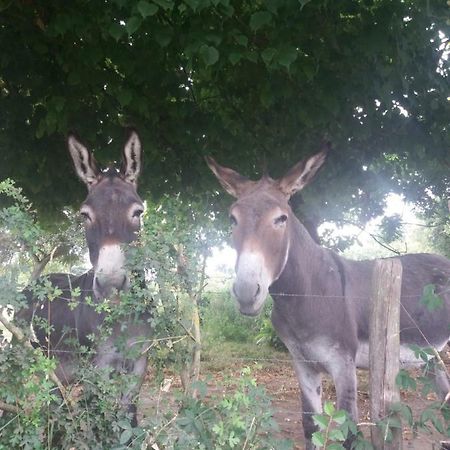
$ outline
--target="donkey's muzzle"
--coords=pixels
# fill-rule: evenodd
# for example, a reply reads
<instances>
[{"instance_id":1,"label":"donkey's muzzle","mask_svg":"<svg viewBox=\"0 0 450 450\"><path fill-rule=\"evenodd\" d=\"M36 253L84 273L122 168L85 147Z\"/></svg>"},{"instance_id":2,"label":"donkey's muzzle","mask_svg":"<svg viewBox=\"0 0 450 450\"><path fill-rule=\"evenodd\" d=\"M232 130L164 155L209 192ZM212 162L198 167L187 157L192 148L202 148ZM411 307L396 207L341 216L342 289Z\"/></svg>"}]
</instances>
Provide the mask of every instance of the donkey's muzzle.
<instances>
[{"instance_id":1,"label":"donkey's muzzle","mask_svg":"<svg viewBox=\"0 0 450 450\"><path fill-rule=\"evenodd\" d=\"M263 292L262 286L258 283L241 281L242 280L236 280L232 288L233 295L235 296L239 304L239 309L242 314L251 316L255 316L259 314L264 303L265 298L267 294Z\"/></svg>"},{"instance_id":2,"label":"donkey's muzzle","mask_svg":"<svg viewBox=\"0 0 450 450\"><path fill-rule=\"evenodd\" d=\"M118 277L113 278L115 279L107 278L103 278L96 275L94 278L94 291L97 298L107 298L117 291L124 291L128 289L128 284L129 284L127 276L125 274Z\"/></svg>"}]
</instances>

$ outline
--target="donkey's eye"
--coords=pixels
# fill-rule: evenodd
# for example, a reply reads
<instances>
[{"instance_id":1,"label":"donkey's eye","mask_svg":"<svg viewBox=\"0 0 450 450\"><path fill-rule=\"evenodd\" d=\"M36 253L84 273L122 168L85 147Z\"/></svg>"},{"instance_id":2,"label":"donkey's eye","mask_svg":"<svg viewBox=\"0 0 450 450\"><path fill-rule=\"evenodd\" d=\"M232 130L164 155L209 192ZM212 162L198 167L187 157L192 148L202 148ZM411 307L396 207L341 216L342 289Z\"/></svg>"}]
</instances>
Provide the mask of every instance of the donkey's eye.
<instances>
[{"instance_id":1,"label":"donkey's eye","mask_svg":"<svg viewBox=\"0 0 450 450\"><path fill-rule=\"evenodd\" d=\"M87 222L91 222L92 220L91 216L90 215L86 210L82 210L81 212L80 210L80 215L86 223Z\"/></svg>"},{"instance_id":2,"label":"donkey's eye","mask_svg":"<svg viewBox=\"0 0 450 450\"><path fill-rule=\"evenodd\" d=\"M143 209L137 209L133 212L132 217L135 218L139 218L143 213L144 212Z\"/></svg>"},{"instance_id":3,"label":"donkey's eye","mask_svg":"<svg viewBox=\"0 0 450 450\"><path fill-rule=\"evenodd\" d=\"M282 214L274 220L274 224L276 225L280 225L285 224L288 218L287 215L283 214Z\"/></svg>"},{"instance_id":4,"label":"donkey's eye","mask_svg":"<svg viewBox=\"0 0 450 450\"><path fill-rule=\"evenodd\" d=\"M238 222L237 221L236 217L234 215L230 215L229 218L231 226L236 226Z\"/></svg>"}]
</instances>

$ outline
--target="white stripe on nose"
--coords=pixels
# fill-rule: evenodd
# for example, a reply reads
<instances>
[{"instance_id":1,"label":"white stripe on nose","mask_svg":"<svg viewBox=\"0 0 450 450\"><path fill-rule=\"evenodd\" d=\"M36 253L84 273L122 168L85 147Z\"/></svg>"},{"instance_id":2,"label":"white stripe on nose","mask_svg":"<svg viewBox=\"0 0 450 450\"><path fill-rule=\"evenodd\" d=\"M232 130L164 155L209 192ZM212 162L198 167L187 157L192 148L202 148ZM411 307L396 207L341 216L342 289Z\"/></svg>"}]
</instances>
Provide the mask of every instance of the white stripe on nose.
<instances>
[{"instance_id":1,"label":"white stripe on nose","mask_svg":"<svg viewBox=\"0 0 450 450\"><path fill-rule=\"evenodd\" d=\"M95 269L95 277L104 294L108 293L112 288L120 289L124 286L126 275L124 266L125 260L125 256L119 244L104 245L100 249L97 263Z\"/></svg>"},{"instance_id":2,"label":"white stripe on nose","mask_svg":"<svg viewBox=\"0 0 450 450\"><path fill-rule=\"evenodd\" d=\"M253 315L259 312L268 293L268 289L272 281L265 264L264 256L260 253L245 251L240 254L236 270L236 278L233 287L233 292L237 299L240 305L241 313Z\"/></svg>"}]
</instances>

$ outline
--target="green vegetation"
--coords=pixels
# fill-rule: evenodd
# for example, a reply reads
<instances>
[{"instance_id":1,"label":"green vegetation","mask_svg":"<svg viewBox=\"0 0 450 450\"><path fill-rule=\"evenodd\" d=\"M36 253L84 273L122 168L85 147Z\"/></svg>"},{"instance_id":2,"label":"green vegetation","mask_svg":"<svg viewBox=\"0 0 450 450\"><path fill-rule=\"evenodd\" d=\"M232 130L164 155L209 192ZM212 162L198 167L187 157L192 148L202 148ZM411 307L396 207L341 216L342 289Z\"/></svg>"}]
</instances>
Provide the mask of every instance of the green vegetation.
<instances>
[{"instance_id":1,"label":"green vegetation","mask_svg":"<svg viewBox=\"0 0 450 450\"><path fill-rule=\"evenodd\" d=\"M219 161L252 176L262 172L265 165L275 177L306 155L316 150L325 136L335 147L325 168L299 204L312 229L324 220L364 222L382 213L385 195L391 191L405 194L406 199L433 211L446 201L449 134L448 45L450 8L446 1L391 0L264 0L257 2L221 0L113 0L105 2L72 1L68 4L36 0L31 2L4 0L0 6L0 111L1 180L9 176L21 184L40 212L46 212L46 226L62 219L62 207L77 204L83 189L74 177L66 177L70 169L63 138L69 129L76 129L94 147L97 160L104 163L114 159L122 137L121 126L134 124L141 133L145 154L141 185L144 198L158 199L164 193L180 193L188 201L218 189L203 160L204 154L213 154ZM226 196L214 196L207 207L224 217Z\"/></svg>"},{"instance_id":2,"label":"green vegetation","mask_svg":"<svg viewBox=\"0 0 450 450\"><path fill-rule=\"evenodd\" d=\"M132 381L129 375L94 368L89 358L93 350L74 344L77 383L63 387L55 374L56 361L29 344L29 330L14 321L11 329L13 336L11 344L6 343L0 353L0 378L8 382L0 383L0 450L112 449L117 450L149 448L186 449L290 449L291 443L272 437L277 429L265 390L257 386L247 365L249 361L241 361L242 373L238 380L225 380L221 386L226 394L216 394L200 379L199 352L201 348L196 320L203 295L205 258L208 252L207 242L214 242L213 231L199 226L195 215L187 213L182 202L166 198L164 202L149 207L147 220L139 242L128 250L130 268L150 267L147 286L137 283L126 293L122 293L120 303L112 305L106 300L95 306L107 315L99 335L90 337L94 348L96 342L109 335L112 326L131 314L151 309L154 335L148 342L154 388L158 393L158 386L167 370L181 379L181 386L171 389L172 402L161 413L155 400L137 427L131 427L131 416L120 407L119 398ZM33 264L42 269L48 246L67 240L66 232L50 236L40 225L30 203L12 183L8 181L0 184L0 193L7 196L10 205L0 211L0 227L2 231L2 253L8 257L0 265L0 306L17 312L24 305L21 290L37 273ZM36 296L53 299L61 292L47 281L31 284ZM51 329L43 319L33 323L50 333ZM76 305L78 293L74 289L71 302ZM155 208L161 215L151 221Z\"/></svg>"}]
</instances>

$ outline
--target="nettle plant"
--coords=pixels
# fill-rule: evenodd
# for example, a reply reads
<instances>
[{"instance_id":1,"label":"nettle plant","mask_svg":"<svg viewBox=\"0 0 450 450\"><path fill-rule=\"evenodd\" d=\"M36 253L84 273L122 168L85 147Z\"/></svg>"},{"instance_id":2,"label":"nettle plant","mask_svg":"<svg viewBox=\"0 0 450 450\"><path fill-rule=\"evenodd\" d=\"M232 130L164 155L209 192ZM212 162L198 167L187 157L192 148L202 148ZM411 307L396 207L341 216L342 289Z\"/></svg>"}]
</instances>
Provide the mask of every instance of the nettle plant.
<instances>
[{"instance_id":1,"label":"nettle plant","mask_svg":"<svg viewBox=\"0 0 450 450\"><path fill-rule=\"evenodd\" d=\"M55 449L64 448L91 449L109 449L171 448L227 449L240 448L289 448L289 443L268 438L275 428L268 397L245 370L238 382L227 382L227 395L207 395L207 385L200 380L201 322L200 307L206 282L205 267L210 245L217 239L217 233L203 224L208 222L194 213L191 205L166 197L157 205L149 205L139 241L126 250L131 279L131 290L120 294L120 303L87 299L97 311L105 314L105 320L98 335L89 337L93 340L106 338L114 325L124 317L150 310L153 335L147 345L152 375L151 385L157 385L167 371L181 377L183 389L172 390L173 403L163 413L150 405L141 415L140 427L132 427L130 416L121 408L118 400L130 381L124 373L114 373L109 369L98 370L92 366L89 349L74 342L73 351L78 354L76 381L73 385L63 386L55 375L56 361L30 344L31 332L26 325L1 319L3 324L13 333L12 342L5 341L0 354L0 386L0 449ZM30 203L10 180L0 183L0 193L8 206L0 210L0 250L2 257L0 268L0 307L7 312L19 311L24 305L23 287L28 286L37 298L51 300L62 294L59 288L52 285L45 275L39 277L48 262L54 270L67 272L75 257L68 260L55 259L69 245L82 255L82 233L78 223L64 231L50 234L41 227ZM32 326L53 332L46 320L36 320ZM73 289L68 303L74 308L80 295L79 290ZM145 396L146 387L140 393Z\"/></svg>"}]
</instances>

